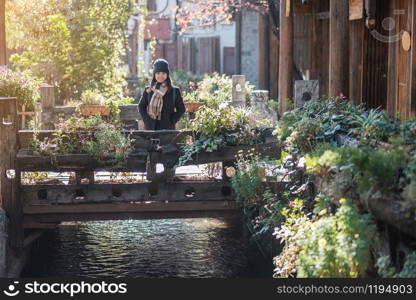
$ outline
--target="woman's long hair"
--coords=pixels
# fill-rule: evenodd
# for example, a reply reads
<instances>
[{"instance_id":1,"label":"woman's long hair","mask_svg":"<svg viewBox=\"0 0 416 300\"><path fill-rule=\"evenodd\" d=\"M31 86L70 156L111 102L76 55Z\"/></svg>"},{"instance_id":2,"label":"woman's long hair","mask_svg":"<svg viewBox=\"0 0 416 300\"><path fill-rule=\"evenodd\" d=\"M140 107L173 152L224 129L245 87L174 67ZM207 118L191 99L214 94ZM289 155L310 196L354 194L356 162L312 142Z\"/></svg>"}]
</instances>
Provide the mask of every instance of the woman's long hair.
<instances>
[{"instance_id":1,"label":"woman's long hair","mask_svg":"<svg viewBox=\"0 0 416 300\"><path fill-rule=\"evenodd\" d=\"M167 73L167 77L166 82L168 86L168 90L167 93L169 93L173 87L173 84L171 79L169 73ZM158 88L160 84L159 85L155 77L155 74L153 74L153 77L150 83L150 87L153 87L155 84L157 89Z\"/></svg>"}]
</instances>

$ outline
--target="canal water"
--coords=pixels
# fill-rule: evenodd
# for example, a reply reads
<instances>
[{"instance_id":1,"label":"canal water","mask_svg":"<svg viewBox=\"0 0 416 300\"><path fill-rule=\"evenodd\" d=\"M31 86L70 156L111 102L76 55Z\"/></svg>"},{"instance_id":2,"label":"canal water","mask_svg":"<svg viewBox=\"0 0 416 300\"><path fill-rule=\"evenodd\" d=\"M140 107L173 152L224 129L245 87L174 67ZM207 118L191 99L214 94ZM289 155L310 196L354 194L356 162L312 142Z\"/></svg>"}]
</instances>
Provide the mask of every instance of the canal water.
<instances>
[{"instance_id":1,"label":"canal water","mask_svg":"<svg viewBox=\"0 0 416 300\"><path fill-rule=\"evenodd\" d=\"M72 276L128 278L244 278L271 277L273 268L271 259L264 259L240 219L199 218L195 219L134 220L79 222L64 223L54 230L48 230L33 246L29 262L22 273L22 277L49 277Z\"/></svg>"}]
</instances>

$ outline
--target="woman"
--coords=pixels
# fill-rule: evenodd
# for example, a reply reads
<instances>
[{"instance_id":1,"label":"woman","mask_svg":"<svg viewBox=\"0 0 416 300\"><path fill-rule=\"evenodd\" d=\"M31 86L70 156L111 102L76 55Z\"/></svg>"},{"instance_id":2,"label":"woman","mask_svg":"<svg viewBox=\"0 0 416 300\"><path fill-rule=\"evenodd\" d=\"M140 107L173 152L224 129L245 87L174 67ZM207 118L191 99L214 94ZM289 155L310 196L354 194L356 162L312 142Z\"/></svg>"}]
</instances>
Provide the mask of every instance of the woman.
<instances>
[{"instance_id":1,"label":"woman","mask_svg":"<svg viewBox=\"0 0 416 300\"><path fill-rule=\"evenodd\" d=\"M169 65L167 61L163 59L157 59L153 66L153 77L149 87L148 85L144 91L139 102L139 111L144 123L146 130L158 130L169 129L174 130L176 124L184 113L185 109L180 89L177 87L172 86L172 82L169 76Z\"/></svg>"}]
</instances>

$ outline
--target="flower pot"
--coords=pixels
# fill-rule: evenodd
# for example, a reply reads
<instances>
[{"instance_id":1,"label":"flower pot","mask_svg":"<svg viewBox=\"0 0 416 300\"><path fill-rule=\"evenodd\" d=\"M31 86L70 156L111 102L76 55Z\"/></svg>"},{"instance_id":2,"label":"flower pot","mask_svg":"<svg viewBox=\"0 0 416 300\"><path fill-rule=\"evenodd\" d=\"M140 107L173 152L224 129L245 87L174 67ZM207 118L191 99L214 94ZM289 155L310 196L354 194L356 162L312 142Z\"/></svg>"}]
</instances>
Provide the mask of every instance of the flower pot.
<instances>
[{"instance_id":1,"label":"flower pot","mask_svg":"<svg viewBox=\"0 0 416 300\"><path fill-rule=\"evenodd\" d=\"M87 116L95 115L108 116L110 113L110 107L109 107L102 105L82 105L84 106L80 106L80 111L82 115Z\"/></svg>"},{"instance_id":2,"label":"flower pot","mask_svg":"<svg viewBox=\"0 0 416 300\"><path fill-rule=\"evenodd\" d=\"M186 109L187 112L191 112L193 113L197 111L200 107L204 105L204 103L200 102L194 102L190 103L186 103L185 105Z\"/></svg>"}]
</instances>

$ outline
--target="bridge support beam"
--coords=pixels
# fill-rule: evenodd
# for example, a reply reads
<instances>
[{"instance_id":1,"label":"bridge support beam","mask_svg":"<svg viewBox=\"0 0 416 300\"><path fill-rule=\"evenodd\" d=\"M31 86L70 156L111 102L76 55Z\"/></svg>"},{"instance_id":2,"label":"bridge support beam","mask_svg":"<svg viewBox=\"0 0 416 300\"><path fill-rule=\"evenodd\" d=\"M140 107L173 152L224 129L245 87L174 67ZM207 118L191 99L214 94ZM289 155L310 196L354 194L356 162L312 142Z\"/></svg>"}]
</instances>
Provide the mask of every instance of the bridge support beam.
<instances>
[{"instance_id":1,"label":"bridge support beam","mask_svg":"<svg viewBox=\"0 0 416 300\"><path fill-rule=\"evenodd\" d=\"M8 242L16 257L20 256L22 251L23 245L22 210L22 204L19 197L20 176L20 172L17 168L16 161L18 146L17 130L18 128L17 105L16 98L0 98L0 195L1 207L5 210L6 214L9 219L8 232Z\"/></svg>"}]
</instances>

